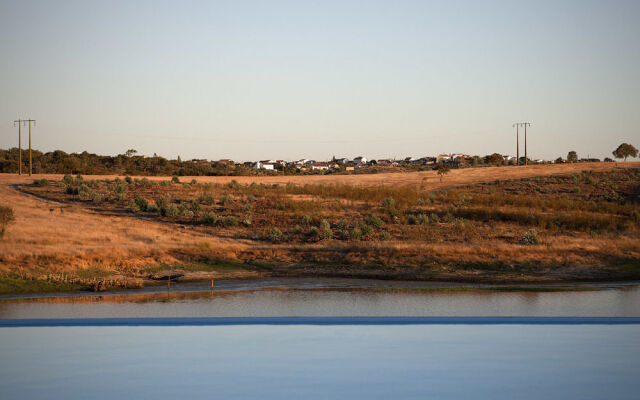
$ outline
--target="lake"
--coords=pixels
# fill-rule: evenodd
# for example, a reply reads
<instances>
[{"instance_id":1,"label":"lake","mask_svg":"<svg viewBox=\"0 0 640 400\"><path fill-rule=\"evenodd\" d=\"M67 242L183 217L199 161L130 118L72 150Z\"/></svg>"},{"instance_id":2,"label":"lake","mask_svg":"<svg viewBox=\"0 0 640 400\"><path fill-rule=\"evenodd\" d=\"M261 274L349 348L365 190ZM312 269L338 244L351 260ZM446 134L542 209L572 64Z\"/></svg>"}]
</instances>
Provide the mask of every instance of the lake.
<instances>
[{"instance_id":1,"label":"lake","mask_svg":"<svg viewBox=\"0 0 640 400\"><path fill-rule=\"evenodd\" d=\"M510 399L635 399L640 389L640 319L619 320L615 317L640 317L640 288L634 284L587 285L580 291L546 292L519 291L493 292L477 286L441 292L442 283L276 279L261 281L219 281L211 292L204 283L148 288L135 292L4 297L0 302L0 319L15 325L0 327L0 392L3 398L54 399L81 398L104 399L123 398L162 399L184 398L267 399L295 398ZM75 327L26 327L19 322L38 317L41 325L80 321ZM83 321L107 321L104 326L80 326ZM180 322L186 317L205 322L202 326ZM579 325L564 317L587 317ZM213 318L226 318L224 323L205 323ZM502 317L524 316L505 324ZM542 317L561 317L553 321Z\"/></svg>"},{"instance_id":2,"label":"lake","mask_svg":"<svg viewBox=\"0 0 640 400\"><path fill-rule=\"evenodd\" d=\"M412 282L394 282L340 279L280 279L254 281L215 281L214 291L209 291L210 284L197 283L147 288L141 291L117 292L113 294L71 294L67 296L48 295L43 297L29 298L22 296L0 299L0 318L98 318L121 317L215 317L308 316L577 316L640 317L640 287L636 284L591 284L582 288L602 290L546 292L438 291L448 284ZM456 289L474 289L469 285L463 287L456 285Z\"/></svg>"}]
</instances>

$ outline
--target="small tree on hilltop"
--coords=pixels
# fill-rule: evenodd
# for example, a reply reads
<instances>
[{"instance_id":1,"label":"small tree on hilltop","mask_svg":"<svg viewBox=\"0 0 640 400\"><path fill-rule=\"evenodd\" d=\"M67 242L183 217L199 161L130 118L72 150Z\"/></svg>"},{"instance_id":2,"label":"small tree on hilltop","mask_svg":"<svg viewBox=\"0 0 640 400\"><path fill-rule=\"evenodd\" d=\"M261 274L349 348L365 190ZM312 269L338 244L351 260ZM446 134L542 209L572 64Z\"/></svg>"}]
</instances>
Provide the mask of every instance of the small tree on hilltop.
<instances>
[{"instance_id":1,"label":"small tree on hilltop","mask_svg":"<svg viewBox=\"0 0 640 400\"><path fill-rule=\"evenodd\" d=\"M440 182L442 182L444 175L450 172L451 169L449 165L447 164L439 164L437 168L437 173L440 177Z\"/></svg>"},{"instance_id":2,"label":"small tree on hilltop","mask_svg":"<svg viewBox=\"0 0 640 400\"><path fill-rule=\"evenodd\" d=\"M485 157L485 162L489 164L499 165L503 163L505 158L501 155L497 153L492 154Z\"/></svg>"},{"instance_id":3,"label":"small tree on hilltop","mask_svg":"<svg viewBox=\"0 0 640 400\"><path fill-rule=\"evenodd\" d=\"M567 156L567 162L577 162L578 160L578 156L576 152L577 151L570 151Z\"/></svg>"},{"instance_id":4,"label":"small tree on hilltop","mask_svg":"<svg viewBox=\"0 0 640 400\"><path fill-rule=\"evenodd\" d=\"M627 157L634 157L634 158L638 156L638 151L633 145L626 143L622 143L617 149L613 151L613 155L617 158L624 158L624 161L626 161Z\"/></svg>"}]
</instances>

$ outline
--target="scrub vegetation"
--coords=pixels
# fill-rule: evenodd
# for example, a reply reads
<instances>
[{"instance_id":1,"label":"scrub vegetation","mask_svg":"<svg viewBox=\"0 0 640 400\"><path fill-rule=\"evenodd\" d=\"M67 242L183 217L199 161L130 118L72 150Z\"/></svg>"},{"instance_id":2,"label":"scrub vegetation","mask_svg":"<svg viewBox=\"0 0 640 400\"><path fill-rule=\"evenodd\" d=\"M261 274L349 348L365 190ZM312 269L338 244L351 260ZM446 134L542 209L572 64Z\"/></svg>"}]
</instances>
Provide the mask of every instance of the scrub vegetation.
<instances>
[{"instance_id":1,"label":"scrub vegetation","mask_svg":"<svg viewBox=\"0 0 640 400\"><path fill-rule=\"evenodd\" d=\"M137 254L106 235L105 240L113 240L118 261L105 254L87 253L69 256L65 270L75 277L90 264L109 271L121 281L149 278L150 268L184 271L191 279L205 279L212 276L255 276L262 275L299 276L349 276L408 279L433 279L480 282L515 282L626 279L640 279L640 168L614 168L610 169L530 177L486 180L477 183L433 188L423 184L380 186L343 183L275 183L230 181L223 183L167 178L163 180L125 177L92 179L69 175L43 182L43 178L18 186L21 192L57 205L50 213L74 212L97 218L117 218L119 226L139 226L142 230L163 231L158 235L149 234L134 241L148 242ZM15 265L29 264L30 279L41 279L52 265L58 269L66 256L49 253L29 256L15 252L4 257L5 273L15 272ZM206 267L223 261L235 263L236 269L221 271ZM90 277L73 283L92 285L101 278Z\"/></svg>"}]
</instances>

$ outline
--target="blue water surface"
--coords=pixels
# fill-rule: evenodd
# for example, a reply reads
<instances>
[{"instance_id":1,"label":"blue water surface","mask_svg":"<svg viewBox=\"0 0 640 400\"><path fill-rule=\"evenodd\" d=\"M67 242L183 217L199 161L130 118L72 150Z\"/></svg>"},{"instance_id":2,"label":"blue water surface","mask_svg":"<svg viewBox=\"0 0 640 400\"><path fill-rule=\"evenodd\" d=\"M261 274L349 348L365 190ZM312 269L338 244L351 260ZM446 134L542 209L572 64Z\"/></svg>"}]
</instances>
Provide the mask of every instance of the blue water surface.
<instances>
[{"instance_id":1,"label":"blue water surface","mask_svg":"<svg viewBox=\"0 0 640 400\"><path fill-rule=\"evenodd\" d=\"M0 393L6 399L110 398L162 399L167 398L273 399L288 398L321 399L354 398L415 399L570 399L636 399L640 389L640 325L397 325L281 325L94 327L0 327Z\"/></svg>"}]
</instances>

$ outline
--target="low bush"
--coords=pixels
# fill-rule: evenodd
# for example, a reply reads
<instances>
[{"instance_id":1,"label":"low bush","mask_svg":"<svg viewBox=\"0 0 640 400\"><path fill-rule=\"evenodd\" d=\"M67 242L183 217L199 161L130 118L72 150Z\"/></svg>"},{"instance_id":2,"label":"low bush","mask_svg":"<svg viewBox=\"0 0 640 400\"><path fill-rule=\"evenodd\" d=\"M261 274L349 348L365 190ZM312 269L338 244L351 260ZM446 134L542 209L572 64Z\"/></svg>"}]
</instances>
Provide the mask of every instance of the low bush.
<instances>
[{"instance_id":1,"label":"low bush","mask_svg":"<svg viewBox=\"0 0 640 400\"><path fill-rule=\"evenodd\" d=\"M318 235L321 240L334 238L333 237L333 231L329 228L321 228L319 231L319 235Z\"/></svg>"},{"instance_id":2,"label":"low bush","mask_svg":"<svg viewBox=\"0 0 640 400\"><path fill-rule=\"evenodd\" d=\"M282 232L282 231L275 227L270 229L267 236L272 242L278 242L282 240L284 236Z\"/></svg>"},{"instance_id":3,"label":"low bush","mask_svg":"<svg viewBox=\"0 0 640 400\"><path fill-rule=\"evenodd\" d=\"M532 229L528 231L519 239L518 243L524 245L535 245L539 244L539 241L536 230Z\"/></svg>"},{"instance_id":4,"label":"low bush","mask_svg":"<svg viewBox=\"0 0 640 400\"><path fill-rule=\"evenodd\" d=\"M362 231L358 228L354 228L349 234L349 238L352 240L361 240L363 235Z\"/></svg>"},{"instance_id":5,"label":"low bush","mask_svg":"<svg viewBox=\"0 0 640 400\"><path fill-rule=\"evenodd\" d=\"M174 176L171 178L171 182L174 183L180 183L179 177L178 176Z\"/></svg>"},{"instance_id":6,"label":"low bush","mask_svg":"<svg viewBox=\"0 0 640 400\"><path fill-rule=\"evenodd\" d=\"M385 226L385 223L379 217L374 215L371 215L366 218L365 223L370 226L377 228L381 228Z\"/></svg>"},{"instance_id":7,"label":"low bush","mask_svg":"<svg viewBox=\"0 0 640 400\"><path fill-rule=\"evenodd\" d=\"M215 225L218 219L218 217L212 212L207 212L202 216L201 221L204 224L211 225Z\"/></svg>"},{"instance_id":8,"label":"low bush","mask_svg":"<svg viewBox=\"0 0 640 400\"><path fill-rule=\"evenodd\" d=\"M147 200L141 196L137 194L134 198L134 201L138 209L139 210L144 212L148 211L149 207L149 204Z\"/></svg>"},{"instance_id":9,"label":"low bush","mask_svg":"<svg viewBox=\"0 0 640 400\"><path fill-rule=\"evenodd\" d=\"M178 207L172 204L168 205L160 208L160 214L163 216L171 218L175 218L179 216L180 214Z\"/></svg>"},{"instance_id":10,"label":"low bush","mask_svg":"<svg viewBox=\"0 0 640 400\"><path fill-rule=\"evenodd\" d=\"M378 237L380 241L386 241L391 239L391 234L388 232L384 231L380 233Z\"/></svg>"},{"instance_id":11,"label":"low bush","mask_svg":"<svg viewBox=\"0 0 640 400\"><path fill-rule=\"evenodd\" d=\"M48 180L43 178L44 179L34 180L34 184L41 187L47 187L49 186L49 182Z\"/></svg>"},{"instance_id":12,"label":"low bush","mask_svg":"<svg viewBox=\"0 0 640 400\"><path fill-rule=\"evenodd\" d=\"M238 219L234 216L227 216L221 219L221 221L223 226L228 227L232 227L240 225Z\"/></svg>"}]
</instances>

